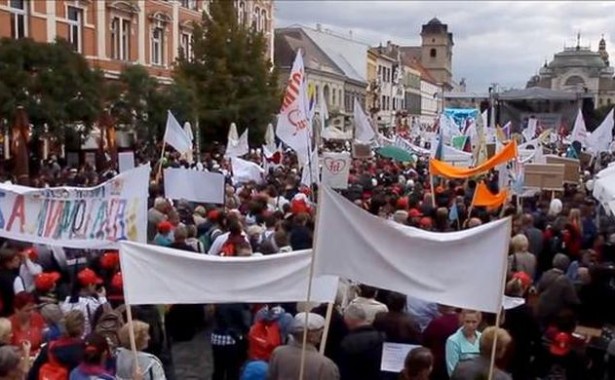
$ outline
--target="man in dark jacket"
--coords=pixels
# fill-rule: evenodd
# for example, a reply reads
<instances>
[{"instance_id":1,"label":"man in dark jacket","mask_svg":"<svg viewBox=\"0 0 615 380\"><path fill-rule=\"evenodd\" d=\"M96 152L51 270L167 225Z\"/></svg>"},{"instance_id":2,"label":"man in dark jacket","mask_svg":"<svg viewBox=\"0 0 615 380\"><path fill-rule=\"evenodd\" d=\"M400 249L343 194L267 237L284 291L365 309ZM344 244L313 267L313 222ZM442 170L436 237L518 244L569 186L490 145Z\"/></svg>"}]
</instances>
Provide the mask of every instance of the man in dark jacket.
<instances>
[{"instance_id":1,"label":"man in dark jacket","mask_svg":"<svg viewBox=\"0 0 615 380\"><path fill-rule=\"evenodd\" d=\"M0 317L7 317L13 314L13 302L15 294L26 289L24 289L23 281L22 281L18 274L18 269L21 263L21 257L15 249L9 248L0 248Z\"/></svg>"},{"instance_id":2,"label":"man in dark jacket","mask_svg":"<svg viewBox=\"0 0 615 380\"><path fill-rule=\"evenodd\" d=\"M371 379L376 379L380 378L380 365L383 346L385 339L384 334L376 330L367 323L367 317L364 310L359 306L350 304L345 311L344 316L346 324L350 330L348 334L342 341L340 347L340 361L338 364L340 371L340 376L341 380Z\"/></svg>"}]
</instances>

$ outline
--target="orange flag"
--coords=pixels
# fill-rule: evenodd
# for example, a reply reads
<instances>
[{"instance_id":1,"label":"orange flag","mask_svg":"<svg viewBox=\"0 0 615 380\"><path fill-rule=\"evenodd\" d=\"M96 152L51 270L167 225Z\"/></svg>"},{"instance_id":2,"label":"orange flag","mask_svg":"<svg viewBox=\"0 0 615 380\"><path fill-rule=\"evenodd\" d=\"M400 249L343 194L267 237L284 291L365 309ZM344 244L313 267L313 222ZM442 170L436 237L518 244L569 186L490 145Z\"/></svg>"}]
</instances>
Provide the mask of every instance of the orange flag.
<instances>
[{"instance_id":1,"label":"orange flag","mask_svg":"<svg viewBox=\"0 0 615 380\"><path fill-rule=\"evenodd\" d=\"M510 141L500 152L481 164L473 168L466 168L453 166L445 162L433 159L430 159L429 169L432 176L440 176L446 178L466 178L486 172L499 165L507 162L517 157L518 153L517 149L517 145L515 141Z\"/></svg>"},{"instance_id":2,"label":"orange flag","mask_svg":"<svg viewBox=\"0 0 615 380\"><path fill-rule=\"evenodd\" d=\"M508 197L508 190L504 189L497 194L494 194L489 190L484 182L480 182L477 186L474 194L472 206L482 206L492 208L496 208L502 206L506 201Z\"/></svg>"}]
</instances>

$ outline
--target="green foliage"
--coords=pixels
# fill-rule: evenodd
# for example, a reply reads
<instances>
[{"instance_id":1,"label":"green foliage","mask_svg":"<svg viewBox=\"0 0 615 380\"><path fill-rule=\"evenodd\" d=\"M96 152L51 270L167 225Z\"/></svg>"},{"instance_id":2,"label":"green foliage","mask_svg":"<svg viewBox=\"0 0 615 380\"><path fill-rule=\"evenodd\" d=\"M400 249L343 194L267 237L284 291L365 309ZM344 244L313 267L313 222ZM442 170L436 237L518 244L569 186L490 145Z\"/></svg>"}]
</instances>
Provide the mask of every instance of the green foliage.
<instances>
[{"instance_id":1,"label":"green foliage","mask_svg":"<svg viewBox=\"0 0 615 380\"><path fill-rule=\"evenodd\" d=\"M83 56L73 51L71 47L66 41L60 40L53 44L35 42L29 39L12 40L7 38L0 40L0 117L12 120L17 106L24 106L33 126L35 135L42 133L44 123L48 124L50 132L63 139L66 133L76 133L73 124L83 123L86 133L96 120L100 111L101 100L102 73L96 70L91 70Z\"/></svg>"},{"instance_id":2,"label":"green foliage","mask_svg":"<svg viewBox=\"0 0 615 380\"><path fill-rule=\"evenodd\" d=\"M250 141L262 140L266 126L270 122L279 105L280 94L277 85L276 72L271 70L271 63L266 57L266 42L264 36L238 23L234 2L222 0L213 0L210 4L210 15L203 14L202 22L195 25L193 36L193 46L194 58L191 62L184 57L180 57L175 73L176 85L187 89L191 96L190 109L199 116L203 141L210 142L214 140L225 141L229 125L234 121L240 129L250 128Z\"/></svg>"}]
</instances>

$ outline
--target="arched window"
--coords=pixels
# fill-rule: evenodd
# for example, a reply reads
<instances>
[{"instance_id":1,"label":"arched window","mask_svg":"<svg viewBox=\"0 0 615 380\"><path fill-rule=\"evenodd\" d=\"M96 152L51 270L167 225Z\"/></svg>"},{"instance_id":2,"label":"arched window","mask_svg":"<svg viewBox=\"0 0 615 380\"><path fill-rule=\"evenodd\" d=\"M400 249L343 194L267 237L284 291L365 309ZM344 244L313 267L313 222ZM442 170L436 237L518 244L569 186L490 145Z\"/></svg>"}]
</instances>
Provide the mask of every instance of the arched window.
<instances>
[{"instance_id":1,"label":"arched window","mask_svg":"<svg viewBox=\"0 0 615 380\"><path fill-rule=\"evenodd\" d=\"M564 86L578 86L583 87L585 84L583 78L577 75L573 75L566 79Z\"/></svg>"},{"instance_id":2,"label":"arched window","mask_svg":"<svg viewBox=\"0 0 615 380\"><path fill-rule=\"evenodd\" d=\"M330 92L329 87L328 85L324 85L323 89L323 93L324 99L328 107L329 106L331 105L330 100Z\"/></svg>"},{"instance_id":3,"label":"arched window","mask_svg":"<svg viewBox=\"0 0 615 380\"><path fill-rule=\"evenodd\" d=\"M267 12L264 8L261 12L261 28L260 30L264 33L268 32L267 31Z\"/></svg>"},{"instance_id":4,"label":"arched window","mask_svg":"<svg viewBox=\"0 0 615 380\"><path fill-rule=\"evenodd\" d=\"M260 22L261 17L260 14L260 9L259 7L255 7L254 12L254 16L252 24L256 31L260 31L259 29L261 25Z\"/></svg>"},{"instance_id":5,"label":"arched window","mask_svg":"<svg viewBox=\"0 0 615 380\"><path fill-rule=\"evenodd\" d=\"M241 25L245 24L245 3L244 1L240 1L238 7L238 23Z\"/></svg>"},{"instance_id":6,"label":"arched window","mask_svg":"<svg viewBox=\"0 0 615 380\"><path fill-rule=\"evenodd\" d=\"M332 95L331 104L335 106L336 104L336 91L334 88L332 91Z\"/></svg>"},{"instance_id":7,"label":"arched window","mask_svg":"<svg viewBox=\"0 0 615 380\"><path fill-rule=\"evenodd\" d=\"M433 49L430 49L430 57L432 58L436 58L437 54L437 52L435 48L431 48Z\"/></svg>"}]
</instances>

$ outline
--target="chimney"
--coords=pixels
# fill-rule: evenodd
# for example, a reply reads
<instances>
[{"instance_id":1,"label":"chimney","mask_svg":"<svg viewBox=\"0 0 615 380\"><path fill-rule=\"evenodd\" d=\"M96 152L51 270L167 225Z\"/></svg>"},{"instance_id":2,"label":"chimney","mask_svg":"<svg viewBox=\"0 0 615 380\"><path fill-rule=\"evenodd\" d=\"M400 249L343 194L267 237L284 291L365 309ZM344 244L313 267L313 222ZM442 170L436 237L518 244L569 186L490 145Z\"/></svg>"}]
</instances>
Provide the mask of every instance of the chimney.
<instances>
[{"instance_id":1,"label":"chimney","mask_svg":"<svg viewBox=\"0 0 615 380\"><path fill-rule=\"evenodd\" d=\"M319 23L316 24L317 31L322 31L322 25Z\"/></svg>"}]
</instances>

